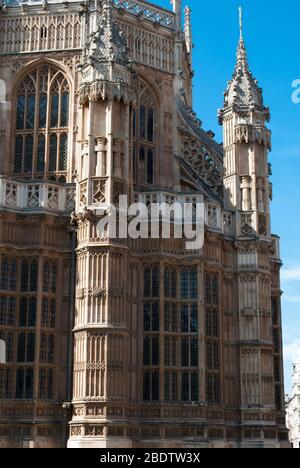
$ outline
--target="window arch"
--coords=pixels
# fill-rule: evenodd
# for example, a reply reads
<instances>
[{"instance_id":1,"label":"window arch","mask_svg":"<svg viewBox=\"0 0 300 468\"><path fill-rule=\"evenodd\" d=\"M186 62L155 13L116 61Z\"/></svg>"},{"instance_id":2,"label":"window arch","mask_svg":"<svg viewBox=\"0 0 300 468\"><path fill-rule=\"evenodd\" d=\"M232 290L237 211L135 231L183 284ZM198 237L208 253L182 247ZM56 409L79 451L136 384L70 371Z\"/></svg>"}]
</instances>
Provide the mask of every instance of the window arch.
<instances>
[{"instance_id":1,"label":"window arch","mask_svg":"<svg viewBox=\"0 0 300 468\"><path fill-rule=\"evenodd\" d=\"M149 88L142 83L140 87L138 103L138 109L133 112L132 127L133 125L133 177L136 183L151 185L153 185L155 181L155 167L156 145L156 131L157 109L156 100L153 94Z\"/></svg>"},{"instance_id":2,"label":"window arch","mask_svg":"<svg viewBox=\"0 0 300 468\"><path fill-rule=\"evenodd\" d=\"M61 71L49 65L41 65L30 71L19 84L16 91L16 112L14 128L13 161L13 174L29 177L39 177L44 178L63 175L67 172L68 150L69 115L70 97L70 87L67 79Z\"/></svg>"}]
</instances>

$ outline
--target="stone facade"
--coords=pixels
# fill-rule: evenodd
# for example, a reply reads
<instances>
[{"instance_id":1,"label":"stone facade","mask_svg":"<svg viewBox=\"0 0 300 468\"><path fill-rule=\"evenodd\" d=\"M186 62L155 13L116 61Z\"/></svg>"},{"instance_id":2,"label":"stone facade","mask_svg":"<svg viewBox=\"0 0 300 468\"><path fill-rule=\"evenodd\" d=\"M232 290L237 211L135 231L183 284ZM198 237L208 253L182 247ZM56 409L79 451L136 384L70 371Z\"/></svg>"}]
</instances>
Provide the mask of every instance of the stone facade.
<instances>
[{"instance_id":1,"label":"stone facade","mask_svg":"<svg viewBox=\"0 0 300 468\"><path fill-rule=\"evenodd\" d=\"M224 131L224 145L217 144L211 131L205 131L192 108L192 48L191 11L187 7L183 21L181 0L173 0L173 12L138 0L95 0L63 2L56 0L0 1L0 81L1 87L0 148L0 338L6 342L6 364L0 366L0 446L29 447L180 447L288 447L285 423L282 359L279 240L270 229L270 131L266 128L270 111L263 105L262 92L249 69L243 37L239 41L236 68L219 115ZM95 227L100 219L99 208L115 205L122 194L131 200L174 202L179 196L192 203L200 197L205 205L205 244L200 251L187 251L183 239L114 239L107 230L101 236Z\"/></svg>"},{"instance_id":2,"label":"stone facade","mask_svg":"<svg viewBox=\"0 0 300 468\"><path fill-rule=\"evenodd\" d=\"M300 449L300 363L294 364L293 375L293 386L291 395L288 400L286 408L287 416L287 424L289 431L289 439L294 448Z\"/></svg>"}]
</instances>

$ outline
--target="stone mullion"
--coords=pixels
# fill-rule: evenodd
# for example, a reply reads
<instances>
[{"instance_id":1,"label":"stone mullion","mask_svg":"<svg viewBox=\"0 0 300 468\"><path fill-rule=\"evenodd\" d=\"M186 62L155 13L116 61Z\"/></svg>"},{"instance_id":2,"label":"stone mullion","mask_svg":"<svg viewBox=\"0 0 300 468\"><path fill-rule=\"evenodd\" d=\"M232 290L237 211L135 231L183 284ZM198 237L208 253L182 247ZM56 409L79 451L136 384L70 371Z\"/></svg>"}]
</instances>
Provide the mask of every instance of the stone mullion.
<instances>
[{"instance_id":1,"label":"stone mullion","mask_svg":"<svg viewBox=\"0 0 300 468\"><path fill-rule=\"evenodd\" d=\"M36 89L35 92L35 111L34 118L33 139L33 143L32 164L32 177L34 178L36 170L37 162L37 152L38 138L39 122L39 118L40 96L40 89L39 91L40 83L40 69L38 66L37 71Z\"/></svg>"},{"instance_id":2,"label":"stone mullion","mask_svg":"<svg viewBox=\"0 0 300 468\"><path fill-rule=\"evenodd\" d=\"M50 140L51 132L50 134L51 120L51 112L52 110L51 93L50 85L51 81L50 70L48 71L47 102L46 118L45 139L45 160L44 175L46 179L46 176L49 171L49 162L50 158L49 157Z\"/></svg>"},{"instance_id":3,"label":"stone mullion","mask_svg":"<svg viewBox=\"0 0 300 468\"><path fill-rule=\"evenodd\" d=\"M108 176L106 192L107 196L107 202L112 204L113 198L113 183L112 179L113 175L113 121L112 123L113 115L113 111L114 103L110 99L107 103L106 115L107 149L106 158L107 156L107 176Z\"/></svg>"}]
</instances>

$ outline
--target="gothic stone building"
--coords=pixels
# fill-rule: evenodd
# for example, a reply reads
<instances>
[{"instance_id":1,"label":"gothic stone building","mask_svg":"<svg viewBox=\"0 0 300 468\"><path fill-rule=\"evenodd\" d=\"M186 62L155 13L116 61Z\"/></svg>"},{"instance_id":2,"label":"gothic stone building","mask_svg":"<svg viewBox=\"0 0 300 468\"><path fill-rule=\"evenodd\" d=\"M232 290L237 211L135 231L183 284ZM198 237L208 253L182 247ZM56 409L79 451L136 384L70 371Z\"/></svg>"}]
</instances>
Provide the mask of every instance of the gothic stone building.
<instances>
[{"instance_id":1,"label":"gothic stone building","mask_svg":"<svg viewBox=\"0 0 300 468\"><path fill-rule=\"evenodd\" d=\"M297 362L293 367L293 385L291 394L286 403L287 422L287 426L289 430L289 439L293 447L299 449L300 447L300 362Z\"/></svg>"},{"instance_id":2,"label":"gothic stone building","mask_svg":"<svg viewBox=\"0 0 300 468\"><path fill-rule=\"evenodd\" d=\"M11 447L279 447L287 446L284 408L278 238L270 231L270 202L272 191L268 153L270 149L269 110L263 104L262 92L249 69L243 36L241 32L234 74L227 88L219 119L224 131L224 145L217 144L211 131L205 131L192 109L192 46L190 8L182 12L182 0L173 0L173 12L141 0L43 0L0 0L0 69L1 101L0 130L0 338L6 343L6 364L0 364L0 447ZM201 200L205 203L205 242L202 250L186 251L184 239L114 239L107 230L101 236L96 228L102 208L117 203L120 194L148 203L152 201Z\"/></svg>"}]
</instances>

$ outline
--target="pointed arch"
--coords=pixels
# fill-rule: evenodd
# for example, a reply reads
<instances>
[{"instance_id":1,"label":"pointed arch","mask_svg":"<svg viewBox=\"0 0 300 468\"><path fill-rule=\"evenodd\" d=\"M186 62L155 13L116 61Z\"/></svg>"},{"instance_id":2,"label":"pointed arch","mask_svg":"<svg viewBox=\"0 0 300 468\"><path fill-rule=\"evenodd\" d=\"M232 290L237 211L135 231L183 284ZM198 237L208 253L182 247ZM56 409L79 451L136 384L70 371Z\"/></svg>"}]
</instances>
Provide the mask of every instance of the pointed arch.
<instances>
[{"instance_id":1,"label":"pointed arch","mask_svg":"<svg viewBox=\"0 0 300 468\"><path fill-rule=\"evenodd\" d=\"M138 94L138 101L137 109L133 111L132 125L133 145L133 178L136 184L141 185L154 185L156 178L156 159L158 142L159 102L155 89L145 80L141 77L139 81Z\"/></svg>"},{"instance_id":2,"label":"pointed arch","mask_svg":"<svg viewBox=\"0 0 300 468\"><path fill-rule=\"evenodd\" d=\"M14 90L13 135L11 171L16 175L27 177L53 178L53 172L57 178L66 176L68 164L69 144L70 113L72 85L67 72L52 61L38 61L23 70L14 85Z\"/></svg>"}]
</instances>

